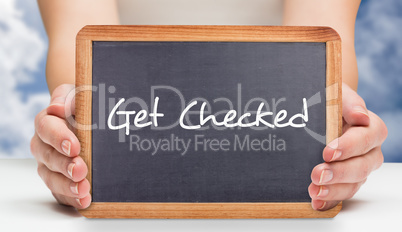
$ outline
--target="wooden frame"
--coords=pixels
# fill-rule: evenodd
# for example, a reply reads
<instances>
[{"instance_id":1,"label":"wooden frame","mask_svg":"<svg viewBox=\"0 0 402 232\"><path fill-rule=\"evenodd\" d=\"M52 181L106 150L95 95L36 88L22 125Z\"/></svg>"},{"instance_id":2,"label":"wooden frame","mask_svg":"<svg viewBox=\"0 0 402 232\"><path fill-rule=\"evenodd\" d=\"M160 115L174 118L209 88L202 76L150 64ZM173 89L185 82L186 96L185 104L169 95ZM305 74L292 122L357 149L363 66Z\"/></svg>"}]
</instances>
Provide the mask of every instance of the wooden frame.
<instances>
[{"instance_id":1,"label":"wooden frame","mask_svg":"<svg viewBox=\"0 0 402 232\"><path fill-rule=\"evenodd\" d=\"M257 42L326 42L326 87L327 143L340 136L342 132L341 93L341 41L339 35L332 29L328 27L291 27L269 26L86 26L78 33L76 43L76 87L91 86L92 82L92 41L186 41ZM84 210L79 210L82 215L89 218L325 218L334 217L341 210L342 202L330 210L321 212L313 210L310 203L178 203L111 203L93 202L90 207ZM83 125L91 125L92 109L92 91L76 91L76 123ZM89 167L91 166L91 137L91 130L78 129L77 135L81 145L81 156ZM92 178L91 167L86 177L92 185Z\"/></svg>"}]
</instances>

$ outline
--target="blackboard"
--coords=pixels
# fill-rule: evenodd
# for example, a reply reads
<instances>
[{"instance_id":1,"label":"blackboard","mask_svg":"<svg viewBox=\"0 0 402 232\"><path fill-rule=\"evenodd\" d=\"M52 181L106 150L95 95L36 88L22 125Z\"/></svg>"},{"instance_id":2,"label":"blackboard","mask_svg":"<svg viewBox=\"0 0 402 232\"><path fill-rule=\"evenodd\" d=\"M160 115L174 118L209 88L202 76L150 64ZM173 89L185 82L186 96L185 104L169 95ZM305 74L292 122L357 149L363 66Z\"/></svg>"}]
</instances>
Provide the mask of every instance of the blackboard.
<instances>
[{"instance_id":1,"label":"blackboard","mask_svg":"<svg viewBox=\"0 0 402 232\"><path fill-rule=\"evenodd\" d=\"M296 203L309 204L310 200L307 189L311 182L310 175L314 166L322 162L322 151L329 136L338 135L339 130L328 133L329 120L333 124L339 123L339 112L330 119L332 111L328 111L328 101L334 100L332 94L328 100L328 62L333 63L328 54L330 44L325 40L309 41L294 41L283 35L285 41L272 41L268 38L258 41L230 41L213 38L204 41L183 39L172 40L162 36L158 39L114 39L92 38L88 43L91 48L89 56L91 67L90 74L92 89L90 98L91 124L96 126L91 130L90 141L90 177L93 206L97 203L126 203L130 204L147 203L187 203L191 204L232 203ZM224 125L220 124L229 110L235 111L236 115ZM203 123L200 114L205 101L204 118L215 114L215 124L211 118ZM134 125L135 118L141 110L145 110L138 125ZM257 120L258 108L261 113L272 112ZM251 113L241 121L236 121L245 113ZM151 112L162 114L158 117L149 117ZM188 113L183 113L192 102L193 104ZM121 28L123 33L129 34L130 30ZM155 28L150 27L147 32L152 34ZM126 129L124 123L130 123L130 130Z\"/></svg>"}]
</instances>

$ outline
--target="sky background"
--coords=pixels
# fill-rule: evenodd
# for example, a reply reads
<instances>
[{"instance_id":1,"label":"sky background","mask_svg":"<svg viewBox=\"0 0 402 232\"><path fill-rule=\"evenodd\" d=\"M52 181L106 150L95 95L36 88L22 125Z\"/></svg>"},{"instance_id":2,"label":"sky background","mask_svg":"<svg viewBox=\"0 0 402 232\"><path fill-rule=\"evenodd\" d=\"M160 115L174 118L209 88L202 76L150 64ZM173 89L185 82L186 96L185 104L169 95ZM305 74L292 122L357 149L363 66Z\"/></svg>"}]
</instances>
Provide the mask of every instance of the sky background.
<instances>
[{"instance_id":1,"label":"sky background","mask_svg":"<svg viewBox=\"0 0 402 232\"><path fill-rule=\"evenodd\" d=\"M47 46L48 42L35 0L0 0L0 7L0 158L30 158L29 143L34 131L33 122L35 115L49 103L49 97L45 79L45 69ZM402 0L363 0L357 17L355 42L359 71L359 86L358 93L365 99L368 108L379 115L386 122L389 132L388 138L382 147L386 162L402 162L402 142L400 134L402 133L402 79Z\"/></svg>"}]
</instances>

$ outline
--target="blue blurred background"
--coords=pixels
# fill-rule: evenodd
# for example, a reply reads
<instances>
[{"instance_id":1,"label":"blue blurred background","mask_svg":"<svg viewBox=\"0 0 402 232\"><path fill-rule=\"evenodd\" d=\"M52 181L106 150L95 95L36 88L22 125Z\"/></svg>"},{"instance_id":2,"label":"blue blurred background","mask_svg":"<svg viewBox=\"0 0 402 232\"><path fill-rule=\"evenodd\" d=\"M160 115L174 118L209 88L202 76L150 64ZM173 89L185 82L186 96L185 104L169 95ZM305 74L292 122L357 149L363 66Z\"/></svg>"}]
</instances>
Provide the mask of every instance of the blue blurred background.
<instances>
[{"instance_id":1,"label":"blue blurred background","mask_svg":"<svg viewBox=\"0 0 402 232\"><path fill-rule=\"evenodd\" d=\"M48 104L49 100L45 78L45 69L47 46L48 41L42 23L36 1L28 0L0 0L0 7L0 158L30 158L29 141L33 134L33 120L36 114ZM402 0L363 0L358 15L356 27L356 48L360 76L358 93L366 100L368 108L378 114L387 124L390 134L382 147L386 162L402 162L402 141L400 135L402 131L402 104L402 80L400 76L402 72Z\"/></svg>"}]
</instances>

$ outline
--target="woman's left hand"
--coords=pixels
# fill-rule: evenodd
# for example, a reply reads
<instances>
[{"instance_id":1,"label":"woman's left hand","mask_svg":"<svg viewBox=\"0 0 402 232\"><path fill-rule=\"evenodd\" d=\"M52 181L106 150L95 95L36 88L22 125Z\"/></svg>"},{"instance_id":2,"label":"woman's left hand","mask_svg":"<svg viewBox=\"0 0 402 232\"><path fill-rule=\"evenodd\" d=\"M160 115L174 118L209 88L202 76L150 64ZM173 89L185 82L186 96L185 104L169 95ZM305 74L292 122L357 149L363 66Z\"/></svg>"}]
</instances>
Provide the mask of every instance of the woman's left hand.
<instances>
[{"instance_id":1,"label":"woman's left hand","mask_svg":"<svg viewBox=\"0 0 402 232\"><path fill-rule=\"evenodd\" d=\"M328 144L323 151L323 158L325 162L316 166L313 170L311 176L312 182L308 189L312 202L313 209L318 210L327 210L332 208L337 205L340 201L352 198L366 180L370 173L381 166L384 158L381 150L381 146L387 136L387 129L385 124L377 115L372 112L367 110L363 99L353 90L347 85L343 83L343 92L342 96L343 110L343 135Z\"/></svg>"}]
</instances>

